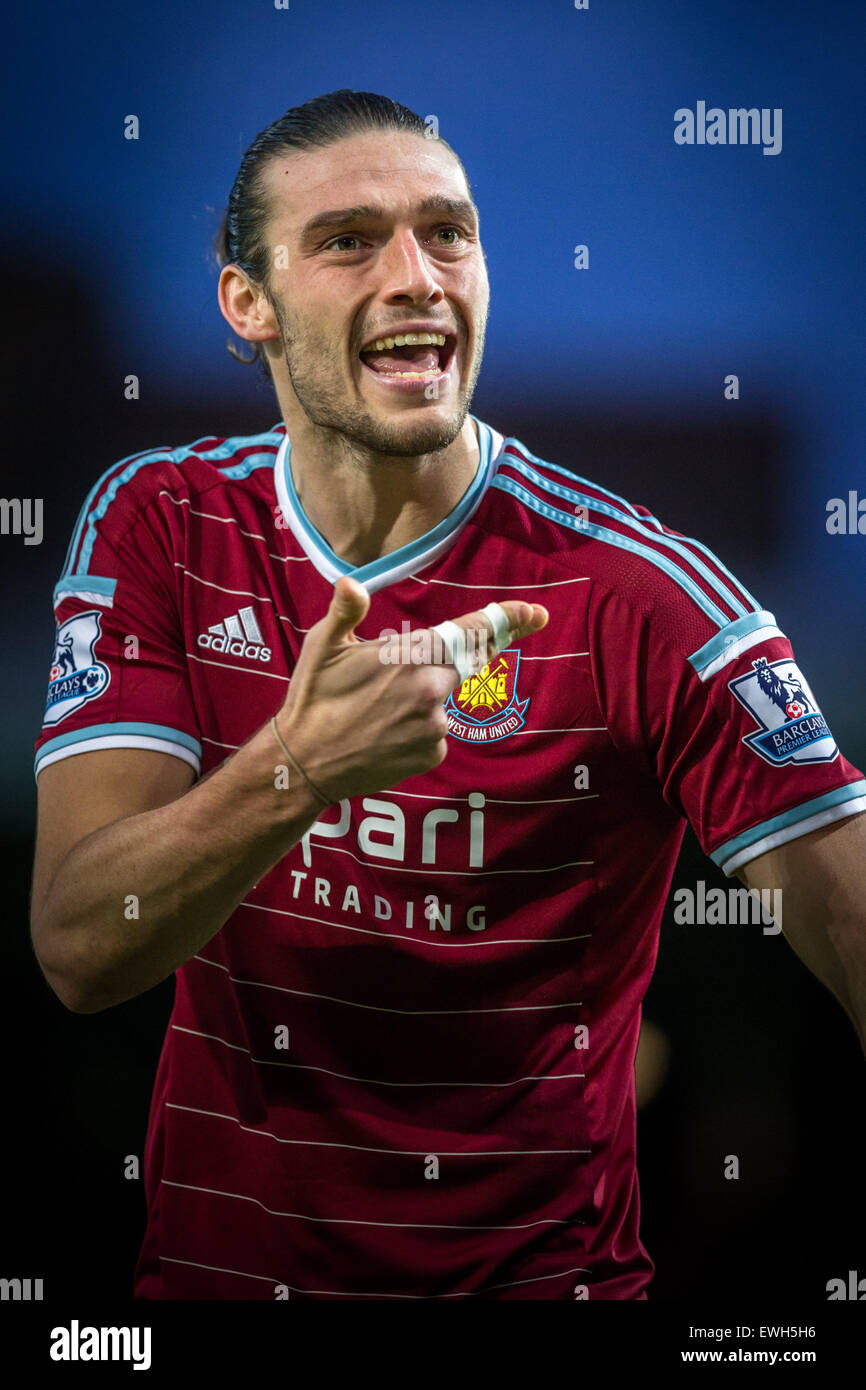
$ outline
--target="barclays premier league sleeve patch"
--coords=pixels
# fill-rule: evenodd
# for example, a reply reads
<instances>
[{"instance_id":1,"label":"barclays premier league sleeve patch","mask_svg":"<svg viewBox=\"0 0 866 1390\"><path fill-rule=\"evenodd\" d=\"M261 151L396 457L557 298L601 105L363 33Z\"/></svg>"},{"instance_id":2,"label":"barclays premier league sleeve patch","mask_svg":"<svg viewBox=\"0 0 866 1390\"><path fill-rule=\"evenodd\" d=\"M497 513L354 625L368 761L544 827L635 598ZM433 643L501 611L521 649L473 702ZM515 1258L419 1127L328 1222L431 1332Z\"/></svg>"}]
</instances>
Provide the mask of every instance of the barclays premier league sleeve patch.
<instances>
[{"instance_id":1,"label":"barclays premier league sleeve patch","mask_svg":"<svg viewBox=\"0 0 866 1390\"><path fill-rule=\"evenodd\" d=\"M56 725L86 703L102 694L110 682L111 674L107 666L95 658L95 646L101 632L99 611L94 610L79 614L58 625L49 680L44 726L49 727Z\"/></svg>"},{"instance_id":2,"label":"barclays premier league sleeve patch","mask_svg":"<svg viewBox=\"0 0 866 1390\"><path fill-rule=\"evenodd\" d=\"M830 762L838 756L839 751L808 684L793 660L785 659L769 662L763 656L752 661L752 671L729 682L729 688L759 726L742 741L767 762L775 766Z\"/></svg>"}]
</instances>

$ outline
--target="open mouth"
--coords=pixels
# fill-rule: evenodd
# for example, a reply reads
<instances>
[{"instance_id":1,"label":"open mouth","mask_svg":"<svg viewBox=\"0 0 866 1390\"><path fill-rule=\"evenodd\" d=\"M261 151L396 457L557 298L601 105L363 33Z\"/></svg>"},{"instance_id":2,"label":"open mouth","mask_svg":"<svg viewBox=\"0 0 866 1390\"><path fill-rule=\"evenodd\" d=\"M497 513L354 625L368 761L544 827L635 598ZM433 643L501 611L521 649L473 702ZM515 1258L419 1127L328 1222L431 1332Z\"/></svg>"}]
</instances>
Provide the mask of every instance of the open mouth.
<instances>
[{"instance_id":1,"label":"open mouth","mask_svg":"<svg viewBox=\"0 0 866 1390\"><path fill-rule=\"evenodd\" d=\"M383 378L398 380L422 382L441 379L449 370L456 348L456 334L412 332L374 340L359 352L360 361L371 371Z\"/></svg>"}]
</instances>

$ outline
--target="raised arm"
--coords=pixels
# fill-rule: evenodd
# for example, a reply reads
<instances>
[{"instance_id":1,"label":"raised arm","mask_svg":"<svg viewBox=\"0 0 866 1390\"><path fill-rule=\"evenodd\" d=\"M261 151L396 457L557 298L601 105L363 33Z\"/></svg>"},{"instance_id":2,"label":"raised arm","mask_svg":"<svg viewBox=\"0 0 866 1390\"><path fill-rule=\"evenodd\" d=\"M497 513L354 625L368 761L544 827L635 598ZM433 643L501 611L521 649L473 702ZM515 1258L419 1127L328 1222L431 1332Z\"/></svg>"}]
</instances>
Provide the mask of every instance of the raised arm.
<instances>
[{"instance_id":1,"label":"raised arm","mask_svg":"<svg viewBox=\"0 0 866 1390\"><path fill-rule=\"evenodd\" d=\"M382 642L359 642L352 631L368 612L369 596L356 581L340 577L327 615L308 632L276 727L286 747L324 799L289 764L268 723L235 753L194 787L192 769L178 758L149 749L108 749L78 754L44 767L38 778L39 819L31 918L33 949L50 985L71 1011L90 1013L124 1001L163 981L214 935L261 877L301 839L327 805L344 797L381 790L440 764L447 752L444 700L461 678L450 661L424 665L380 660ZM492 652L542 627L548 618L542 606L512 600L501 604L511 628L492 639L490 618L475 612L456 621L464 631L474 629Z\"/></svg>"}]
</instances>

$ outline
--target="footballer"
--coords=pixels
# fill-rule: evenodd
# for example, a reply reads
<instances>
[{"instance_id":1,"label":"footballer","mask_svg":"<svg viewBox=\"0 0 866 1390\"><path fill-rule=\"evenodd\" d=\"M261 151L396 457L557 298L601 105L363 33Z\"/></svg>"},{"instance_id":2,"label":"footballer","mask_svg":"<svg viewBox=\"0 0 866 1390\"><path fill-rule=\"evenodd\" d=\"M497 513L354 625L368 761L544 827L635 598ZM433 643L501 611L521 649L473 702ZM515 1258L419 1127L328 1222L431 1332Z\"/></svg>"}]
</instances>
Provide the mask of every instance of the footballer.
<instances>
[{"instance_id":1,"label":"footballer","mask_svg":"<svg viewBox=\"0 0 866 1390\"><path fill-rule=\"evenodd\" d=\"M242 159L222 229L219 309L271 379L281 417L270 431L145 450L113 465L95 482L82 507L54 595L57 630L37 762L39 821L32 909L33 945L47 981L68 1009L86 1014L118 1005L175 975L176 993L154 1087L145 1154L147 1227L133 1279L137 1299L646 1299L654 1265L640 1238L634 1060L668 892L687 821L713 863L751 888L784 892L784 933L807 967L834 993L866 1046L866 927L862 903L866 779L840 752L780 624L708 548L558 461L548 461L470 409L483 355L490 291L476 205L460 158L408 108L378 94L339 90L290 109L257 137Z\"/></svg>"}]
</instances>

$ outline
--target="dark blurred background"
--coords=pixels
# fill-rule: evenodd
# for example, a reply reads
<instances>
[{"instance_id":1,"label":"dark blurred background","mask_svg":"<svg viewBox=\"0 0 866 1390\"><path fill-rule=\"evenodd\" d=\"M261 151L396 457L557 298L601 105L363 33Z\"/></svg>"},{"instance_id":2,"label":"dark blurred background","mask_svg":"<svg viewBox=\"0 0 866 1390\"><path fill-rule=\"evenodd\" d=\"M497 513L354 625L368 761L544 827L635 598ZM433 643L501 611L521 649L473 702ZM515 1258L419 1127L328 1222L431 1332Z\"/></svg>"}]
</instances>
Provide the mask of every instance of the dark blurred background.
<instances>
[{"instance_id":1,"label":"dark blurred background","mask_svg":"<svg viewBox=\"0 0 866 1390\"><path fill-rule=\"evenodd\" d=\"M0 535L3 664L2 851L7 953L5 1202L0 1275L44 1277L46 1290L126 1296L145 1216L141 1184L123 1179L125 1155L142 1153L149 1095L174 986L91 1018L68 1015L43 983L28 943L27 914L35 804L32 757L52 649L51 595L82 498L104 468L129 453L211 434L257 433L280 419L272 391L226 353L211 243L242 152L259 130L290 106L342 86L385 92L437 121L466 164L479 207L493 293L487 351L472 411L537 454L618 491L714 549L786 631L846 757L865 769L864 536L826 533L828 499L866 494L863 336L863 161L859 136L864 19L858 8L732 1L711 11L688 0L592 5L586 12L558 0L391 9L293 1L287 11L226 0L176 9L163 0L135 10L102 3L17 18L6 55L5 181L12 205L2 223L3 496L44 498L43 544ZM864 1060L846 1016L783 942L752 927L676 926L669 911L645 1011L664 1063L638 1125L644 1240L657 1263L655 1299L751 1297L824 1301L827 1280L866 1266L862 1154ZM783 151L674 144L674 110L706 105L783 108ZM675 884L730 884L702 855L689 829ZM726 1154L740 1156L740 1180L723 1179ZM589 246L589 269L573 269L575 245ZM140 140L124 140L124 119L139 116ZM140 400L123 398L128 374L140 377ZM740 400L724 399L727 374L739 376Z\"/></svg>"}]
</instances>

